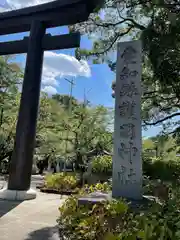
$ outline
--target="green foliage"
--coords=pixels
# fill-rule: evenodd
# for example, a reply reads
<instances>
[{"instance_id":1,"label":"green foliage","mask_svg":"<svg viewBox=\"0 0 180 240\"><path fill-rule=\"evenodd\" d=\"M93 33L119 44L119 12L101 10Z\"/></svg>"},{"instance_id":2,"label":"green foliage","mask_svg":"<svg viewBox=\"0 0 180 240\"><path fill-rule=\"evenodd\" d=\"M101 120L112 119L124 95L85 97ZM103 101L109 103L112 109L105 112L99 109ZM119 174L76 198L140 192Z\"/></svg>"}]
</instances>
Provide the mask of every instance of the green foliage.
<instances>
[{"instance_id":1,"label":"green foliage","mask_svg":"<svg viewBox=\"0 0 180 240\"><path fill-rule=\"evenodd\" d=\"M143 44L143 75L142 79L144 88L142 100L142 118L145 126L154 125L165 123L168 124L168 129L164 125L166 132L178 131L179 127L179 119L175 117L180 116L180 86L179 75L180 61L179 48L180 44L179 31L180 16L179 5L176 1L171 0L166 4L167 1L162 0L154 1L141 1L133 0L129 1L125 0L118 1L114 0L110 1L106 0L101 10L91 15L87 22L74 25L72 29L80 31L83 34L87 34L93 43L91 49L77 49L76 54L78 59L82 58L91 59L93 63L97 64L106 62L115 73L116 69L116 61L113 56L117 49L117 43L121 41L141 39Z\"/></svg>"},{"instance_id":2,"label":"green foliage","mask_svg":"<svg viewBox=\"0 0 180 240\"><path fill-rule=\"evenodd\" d=\"M149 139L143 139L142 146L143 144L143 150L151 150L155 149L155 144L152 139L148 138Z\"/></svg>"},{"instance_id":3,"label":"green foliage","mask_svg":"<svg viewBox=\"0 0 180 240\"><path fill-rule=\"evenodd\" d=\"M102 192L107 193L112 190L112 186L108 183L106 182L104 183L99 183L92 185L88 186L90 185L84 185L82 189L81 188L79 192L80 194L81 195L92 193L98 191Z\"/></svg>"},{"instance_id":4,"label":"green foliage","mask_svg":"<svg viewBox=\"0 0 180 240\"><path fill-rule=\"evenodd\" d=\"M41 93L40 104L38 119L35 150L35 161L44 159L52 162L61 159L67 161L74 161L77 169L80 164L87 164L88 158L103 152L104 151L111 151L112 147L112 135L108 130L110 119L110 111L104 107L100 106L96 107L80 103L74 98L72 98L72 107L70 112L69 109L69 97L65 95L56 95L51 98L49 98L47 94ZM10 156L14 142L15 130L17 118L20 99L20 94L16 85L20 73L15 74L11 68L16 68L12 63L8 64L5 60L0 58L0 74L2 74L2 84L0 87L1 91L0 106L0 161ZM4 91L5 87L7 91Z\"/></svg>"},{"instance_id":5,"label":"green foliage","mask_svg":"<svg viewBox=\"0 0 180 240\"><path fill-rule=\"evenodd\" d=\"M92 240L132 240L155 240L159 239L166 240L176 240L180 239L180 218L179 214L180 198L180 193L178 188L175 188L169 195L168 199L160 203L158 202L153 202L148 206L146 210L143 208L136 209L135 212L130 203L128 203L123 200L113 200L109 202L100 203L96 205L78 205L78 197L73 196L67 199L61 207L59 208L60 214L58 221L61 239L67 239L71 240L75 239Z\"/></svg>"},{"instance_id":6,"label":"green foliage","mask_svg":"<svg viewBox=\"0 0 180 240\"><path fill-rule=\"evenodd\" d=\"M112 156L109 156L105 155L103 156L98 156L93 159L92 164L92 172L95 173L112 173Z\"/></svg>"},{"instance_id":7,"label":"green foliage","mask_svg":"<svg viewBox=\"0 0 180 240\"><path fill-rule=\"evenodd\" d=\"M45 179L45 187L49 189L58 190L60 191L65 190L72 190L76 188L78 184L78 179L76 175L69 174L65 173L57 173L55 174L47 175Z\"/></svg>"},{"instance_id":8,"label":"green foliage","mask_svg":"<svg viewBox=\"0 0 180 240\"><path fill-rule=\"evenodd\" d=\"M65 95L56 95L51 99L45 93L41 97L39 114L37 131L37 135L36 158L46 159L46 156L52 162L61 159L67 161L75 162L76 170L81 165L87 164L88 158L103 152L104 151L111 151L112 147L112 134L108 130L110 115L109 110L101 106L95 107L88 106L81 104L74 98L72 98L72 107L70 112L68 108L70 99Z\"/></svg>"},{"instance_id":9,"label":"green foliage","mask_svg":"<svg viewBox=\"0 0 180 240\"><path fill-rule=\"evenodd\" d=\"M71 107L74 108L75 107L79 105L80 105L77 100L78 99L75 99L72 95L71 97L68 95L64 95L56 94L52 96L52 100L53 99L60 103L62 106L63 107L67 110ZM71 106L70 105L71 103Z\"/></svg>"},{"instance_id":10,"label":"green foliage","mask_svg":"<svg viewBox=\"0 0 180 240\"><path fill-rule=\"evenodd\" d=\"M179 179L180 173L180 162L178 161L168 160L170 161L165 161L164 159L160 158L151 157L151 158L148 157L147 159L146 156L143 160L143 171L146 176L148 176L153 179L159 179L169 181L176 181Z\"/></svg>"},{"instance_id":11,"label":"green foliage","mask_svg":"<svg viewBox=\"0 0 180 240\"><path fill-rule=\"evenodd\" d=\"M0 113L0 170L2 170L6 172L8 169L8 160L10 159L12 152L14 142L14 138L17 118L18 111L20 99L20 94L19 94L17 85L21 84L22 78L22 73L20 67L15 63L14 63L10 57L0 57Z\"/></svg>"},{"instance_id":12,"label":"green foliage","mask_svg":"<svg viewBox=\"0 0 180 240\"><path fill-rule=\"evenodd\" d=\"M178 156L177 158L178 149L179 149L177 145L176 139L171 136L165 135L162 135L147 139L143 141L143 166L144 174L152 178L152 179L157 178L164 180L172 181L176 181L179 177L180 173L180 164Z\"/></svg>"}]
</instances>

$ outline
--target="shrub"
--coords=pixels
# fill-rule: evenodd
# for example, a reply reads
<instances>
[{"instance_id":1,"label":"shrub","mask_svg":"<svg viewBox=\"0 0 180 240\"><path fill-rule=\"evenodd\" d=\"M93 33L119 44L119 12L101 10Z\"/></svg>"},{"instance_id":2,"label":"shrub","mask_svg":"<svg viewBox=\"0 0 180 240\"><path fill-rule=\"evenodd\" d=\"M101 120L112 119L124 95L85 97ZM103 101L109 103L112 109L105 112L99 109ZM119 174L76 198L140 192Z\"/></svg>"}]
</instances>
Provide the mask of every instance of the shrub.
<instances>
[{"instance_id":1,"label":"shrub","mask_svg":"<svg viewBox=\"0 0 180 240\"><path fill-rule=\"evenodd\" d=\"M166 161L160 158L144 158L143 161L143 168L144 174L148 176L152 179L160 179L166 181L176 181L179 179L180 173L180 162L171 160L172 161Z\"/></svg>"},{"instance_id":2,"label":"shrub","mask_svg":"<svg viewBox=\"0 0 180 240\"><path fill-rule=\"evenodd\" d=\"M58 190L68 190L75 189L77 187L78 183L78 179L76 175L74 175L66 173L57 173L55 174L51 174L46 176L45 181L45 187L49 189Z\"/></svg>"},{"instance_id":3,"label":"shrub","mask_svg":"<svg viewBox=\"0 0 180 240\"><path fill-rule=\"evenodd\" d=\"M80 190L79 194L80 192L80 195L89 194L94 192L99 191L106 193L108 193L112 188L112 187L109 183L105 182L106 183L99 183L92 185L88 186L90 185L86 185Z\"/></svg>"},{"instance_id":4,"label":"shrub","mask_svg":"<svg viewBox=\"0 0 180 240\"><path fill-rule=\"evenodd\" d=\"M104 173L108 174L106 173L111 174L112 172L112 156L105 155L103 156L99 156L94 158L92 162L92 172L95 173Z\"/></svg>"},{"instance_id":5,"label":"shrub","mask_svg":"<svg viewBox=\"0 0 180 240\"><path fill-rule=\"evenodd\" d=\"M170 195L168 201L162 201L161 204L154 202L144 211L142 207L137 211L133 211L129 204L123 200L114 200L96 205L92 206L84 206L82 205L78 206L78 197L69 197L59 209L60 215L58 222L60 229L60 235L61 239L76 240L74 239L91 240L155 240L159 239L164 240L180 240L180 195L178 189L175 189Z\"/></svg>"}]
</instances>

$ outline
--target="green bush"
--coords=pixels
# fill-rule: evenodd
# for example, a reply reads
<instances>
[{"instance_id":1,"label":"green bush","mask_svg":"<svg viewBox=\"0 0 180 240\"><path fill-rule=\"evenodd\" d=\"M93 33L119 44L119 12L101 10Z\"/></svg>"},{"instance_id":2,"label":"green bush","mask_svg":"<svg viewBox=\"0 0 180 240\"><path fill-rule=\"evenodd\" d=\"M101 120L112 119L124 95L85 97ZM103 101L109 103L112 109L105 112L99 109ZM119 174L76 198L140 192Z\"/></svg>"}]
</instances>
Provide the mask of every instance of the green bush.
<instances>
[{"instance_id":1,"label":"green bush","mask_svg":"<svg viewBox=\"0 0 180 240\"><path fill-rule=\"evenodd\" d=\"M154 202L144 211L142 207L137 211L133 211L130 204L121 199L122 200L114 200L96 205L92 206L88 206L78 205L78 197L71 197L67 199L63 205L59 208L60 214L58 221L61 239L66 239L73 240L77 239L88 240L159 240L180 240L180 194L178 188L172 191L167 201L163 201L160 203Z\"/></svg>"},{"instance_id":2,"label":"green bush","mask_svg":"<svg viewBox=\"0 0 180 240\"><path fill-rule=\"evenodd\" d=\"M94 192L99 191L106 193L107 193L112 190L112 186L108 183L106 182L104 183L99 183L92 185L88 186L90 185L86 185L80 190L79 194L80 192L80 196L81 195L89 194Z\"/></svg>"},{"instance_id":3,"label":"green bush","mask_svg":"<svg viewBox=\"0 0 180 240\"><path fill-rule=\"evenodd\" d=\"M95 173L100 173L111 174L112 172L112 156L105 155L103 156L98 156L93 159L92 164L92 172Z\"/></svg>"},{"instance_id":4,"label":"green bush","mask_svg":"<svg viewBox=\"0 0 180 240\"><path fill-rule=\"evenodd\" d=\"M144 156L143 161L143 170L144 174L148 176L152 179L160 179L166 181L176 181L179 179L180 173L180 162L171 160L172 161L166 161L160 158L145 158Z\"/></svg>"},{"instance_id":5,"label":"green bush","mask_svg":"<svg viewBox=\"0 0 180 240\"><path fill-rule=\"evenodd\" d=\"M71 190L76 188L78 184L78 179L76 175L74 175L66 173L58 173L54 174L51 174L46 176L45 181L45 187L49 189L58 190Z\"/></svg>"}]
</instances>

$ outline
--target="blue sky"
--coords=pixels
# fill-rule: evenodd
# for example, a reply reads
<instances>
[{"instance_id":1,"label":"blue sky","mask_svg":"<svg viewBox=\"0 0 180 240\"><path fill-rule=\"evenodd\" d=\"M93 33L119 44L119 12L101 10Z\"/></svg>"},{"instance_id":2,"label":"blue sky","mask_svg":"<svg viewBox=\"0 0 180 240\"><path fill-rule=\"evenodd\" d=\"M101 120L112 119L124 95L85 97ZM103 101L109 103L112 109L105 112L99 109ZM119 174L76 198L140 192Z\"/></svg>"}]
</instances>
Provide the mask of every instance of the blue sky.
<instances>
[{"instance_id":1,"label":"blue sky","mask_svg":"<svg viewBox=\"0 0 180 240\"><path fill-rule=\"evenodd\" d=\"M75 82L75 85L73 89L73 96L82 101L85 93L88 100L94 105L103 105L107 107L114 107L114 101L111 96L111 82L115 79L115 75L109 68L106 64L94 65L90 62L88 62L90 75L85 67L79 74L75 68L75 72L76 77L74 78ZM43 84L42 85L42 89L46 89L48 93L48 91L52 92L52 88L56 91L61 94L68 94L70 89L69 83L64 80L64 76L60 75L58 73L50 77L54 78L51 80L56 82L53 84L47 83L47 79L49 75L42 77ZM3 36L0 36L0 42L5 41L10 41L14 40L21 39L25 36L29 36L29 33L23 33L19 34L15 34ZM74 58L72 58L74 55L74 49L68 49L70 50L54 51L58 54L65 54L71 56L70 63L74 62L73 67L77 65ZM47 32L54 35L67 33L68 31L67 27L62 27L60 28L48 29ZM161 127L153 127L143 132L143 136L147 137L155 135L160 131ZM81 48L90 48L92 43L85 35L81 39ZM63 72L64 64L63 59L64 55L61 55L61 61L58 62L59 58L56 58L56 67L55 71L62 69ZM25 55L17 55L14 60L18 62L23 66L25 65ZM46 72L48 72L51 66L45 61L46 67ZM45 54L45 58L46 60L46 52ZM60 55L55 56L50 57L56 57ZM52 67L50 71L53 71ZM64 63L67 65L67 62ZM68 77L71 78L71 76Z\"/></svg>"}]
</instances>

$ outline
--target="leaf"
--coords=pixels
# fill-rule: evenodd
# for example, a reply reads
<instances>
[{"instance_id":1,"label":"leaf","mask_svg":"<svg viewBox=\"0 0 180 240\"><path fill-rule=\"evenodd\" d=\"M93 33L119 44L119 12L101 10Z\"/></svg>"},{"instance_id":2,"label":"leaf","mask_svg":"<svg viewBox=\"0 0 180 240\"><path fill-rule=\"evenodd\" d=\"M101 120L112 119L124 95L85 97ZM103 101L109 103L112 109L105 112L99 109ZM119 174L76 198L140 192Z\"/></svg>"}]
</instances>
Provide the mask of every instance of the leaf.
<instances>
[{"instance_id":1,"label":"leaf","mask_svg":"<svg viewBox=\"0 0 180 240\"><path fill-rule=\"evenodd\" d=\"M144 230L140 230L142 231L138 231L137 236L139 239L146 239L145 236L146 236Z\"/></svg>"},{"instance_id":2,"label":"leaf","mask_svg":"<svg viewBox=\"0 0 180 240\"><path fill-rule=\"evenodd\" d=\"M114 236L114 233L110 232L109 232L105 235L105 239L103 240L121 240L121 238L119 238L119 237L116 233Z\"/></svg>"}]
</instances>

